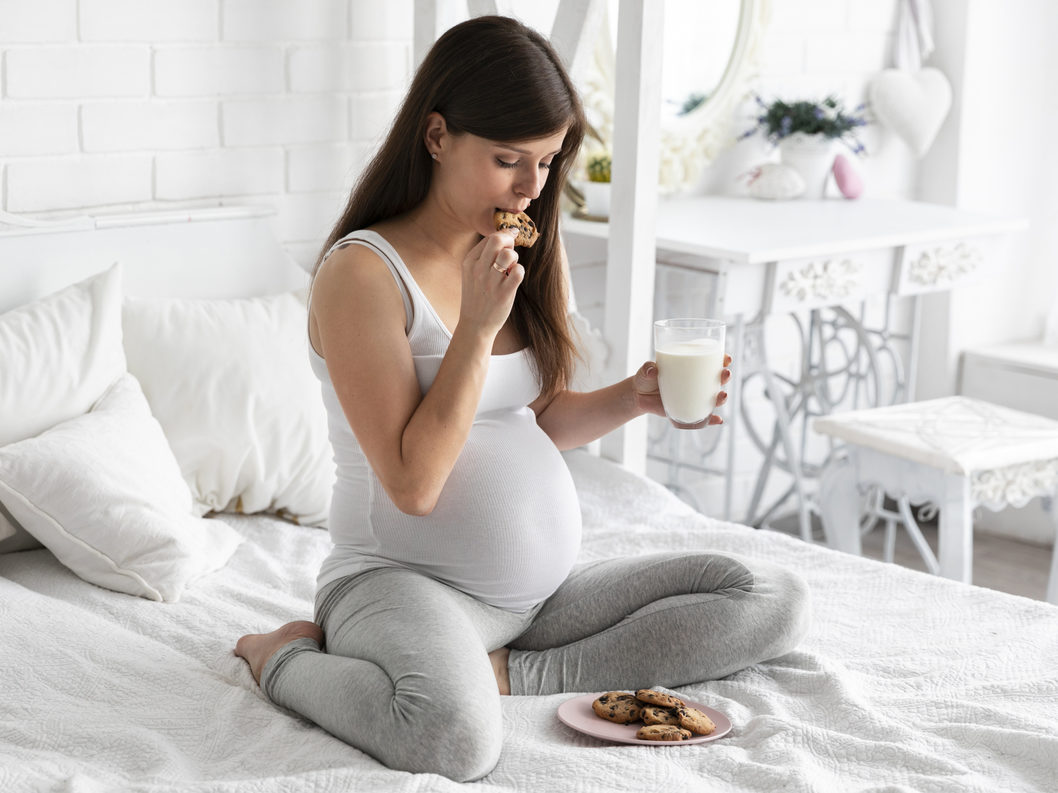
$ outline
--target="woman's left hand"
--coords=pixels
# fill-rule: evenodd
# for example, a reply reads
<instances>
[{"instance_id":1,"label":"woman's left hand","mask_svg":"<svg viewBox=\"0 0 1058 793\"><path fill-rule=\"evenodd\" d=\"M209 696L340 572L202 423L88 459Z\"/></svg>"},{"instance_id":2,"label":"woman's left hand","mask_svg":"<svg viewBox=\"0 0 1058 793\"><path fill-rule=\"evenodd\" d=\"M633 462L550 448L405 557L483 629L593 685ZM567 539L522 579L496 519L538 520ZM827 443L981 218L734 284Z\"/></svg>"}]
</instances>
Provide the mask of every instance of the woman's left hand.
<instances>
[{"instance_id":1,"label":"woman's left hand","mask_svg":"<svg viewBox=\"0 0 1058 793\"><path fill-rule=\"evenodd\" d=\"M657 363L650 361L642 366L633 377L633 391L637 409L641 412L666 416L659 393ZM720 425L724 420L713 412L706 420L693 424L683 424L672 421L673 426L683 429L694 429L710 425ZM732 360L730 355L725 355L721 379L721 386L727 385L732 373L728 368ZM725 404L728 396L725 390L718 393L715 405L719 407Z\"/></svg>"}]
</instances>

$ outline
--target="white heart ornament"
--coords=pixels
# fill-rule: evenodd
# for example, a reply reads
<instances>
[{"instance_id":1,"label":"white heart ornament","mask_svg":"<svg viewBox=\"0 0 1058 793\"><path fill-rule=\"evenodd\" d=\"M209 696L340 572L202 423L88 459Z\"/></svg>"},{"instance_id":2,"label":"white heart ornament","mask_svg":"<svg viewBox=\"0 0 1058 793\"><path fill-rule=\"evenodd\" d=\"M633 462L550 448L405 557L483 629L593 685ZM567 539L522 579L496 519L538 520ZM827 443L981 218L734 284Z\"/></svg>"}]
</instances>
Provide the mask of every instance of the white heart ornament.
<instances>
[{"instance_id":1,"label":"white heart ornament","mask_svg":"<svg viewBox=\"0 0 1058 793\"><path fill-rule=\"evenodd\" d=\"M878 120L898 134L919 158L925 154L932 144L951 106L952 98L952 87L945 75L936 68L927 67L913 73L897 69L886 69L872 79L868 91L872 111Z\"/></svg>"}]
</instances>

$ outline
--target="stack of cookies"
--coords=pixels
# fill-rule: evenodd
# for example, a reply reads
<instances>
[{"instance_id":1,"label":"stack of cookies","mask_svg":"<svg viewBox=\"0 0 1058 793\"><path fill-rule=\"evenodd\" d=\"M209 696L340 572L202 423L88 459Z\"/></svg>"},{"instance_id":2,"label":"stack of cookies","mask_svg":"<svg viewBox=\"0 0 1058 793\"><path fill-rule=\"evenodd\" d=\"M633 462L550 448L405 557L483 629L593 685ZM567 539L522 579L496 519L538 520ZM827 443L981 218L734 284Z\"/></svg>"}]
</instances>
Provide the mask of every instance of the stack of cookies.
<instances>
[{"instance_id":1,"label":"stack of cookies","mask_svg":"<svg viewBox=\"0 0 1058 793\"><path fill-rule=\"evenodd\" d=\"M684 701L674 696L650 689L641 689L634 693L615 691L603 694L592 702L593 711L598 717L619 724L631 724L642 721L644 725L636 733L637 739L655 741L677 741L689 739L695 735L710 735L716 728L712 720L703 712L687 705Z\"/></svg>"}]
</instances>

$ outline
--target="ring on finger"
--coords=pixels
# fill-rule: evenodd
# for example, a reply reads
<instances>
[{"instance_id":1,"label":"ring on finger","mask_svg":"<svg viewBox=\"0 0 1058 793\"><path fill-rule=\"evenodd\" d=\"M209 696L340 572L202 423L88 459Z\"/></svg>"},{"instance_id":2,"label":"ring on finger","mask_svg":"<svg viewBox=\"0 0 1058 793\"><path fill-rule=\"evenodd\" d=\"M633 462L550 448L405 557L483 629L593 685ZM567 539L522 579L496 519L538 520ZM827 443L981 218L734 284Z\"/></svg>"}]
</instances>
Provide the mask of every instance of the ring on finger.
<instances>
[{"instance_id":1,"label":"ring on finger","mask_svg":"<svg viewBox=\"0 0 1058 793\"><path fill-rule=\"evenodd\" d=\"M494 270L501 273L506 276L509 274L507 270L503 268L498 265L497 261L494 261L491 266Z\"/></svg>"}]
</instances>

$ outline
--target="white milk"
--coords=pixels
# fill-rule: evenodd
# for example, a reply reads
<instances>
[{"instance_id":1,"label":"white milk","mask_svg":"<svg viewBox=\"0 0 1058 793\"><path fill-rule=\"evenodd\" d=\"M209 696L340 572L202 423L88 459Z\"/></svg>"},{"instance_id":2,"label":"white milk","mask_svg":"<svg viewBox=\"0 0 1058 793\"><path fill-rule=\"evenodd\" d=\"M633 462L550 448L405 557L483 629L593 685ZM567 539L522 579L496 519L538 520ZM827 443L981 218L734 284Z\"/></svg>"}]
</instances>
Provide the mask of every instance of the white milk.
<instances>
[{"instance_id":1,"label":"white milk","mask_svg":"<svg viewBox=\"0 0 1058 793\"><path fill-rule=\"evenodd\" d=\"M656 350L660 394L666 414L672 419L680 423L697 423L708 417L715 407L715 401L720 388L720 379L723 366L724 350L717 339L702 338L687 341L670 343L661 349Z\"/></svg>"}]
</instances>

